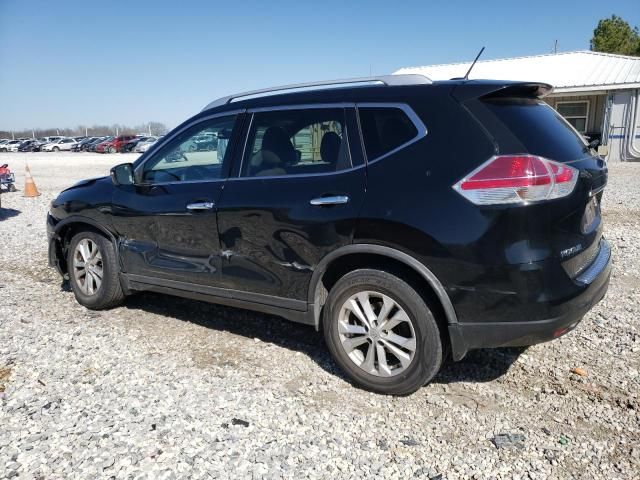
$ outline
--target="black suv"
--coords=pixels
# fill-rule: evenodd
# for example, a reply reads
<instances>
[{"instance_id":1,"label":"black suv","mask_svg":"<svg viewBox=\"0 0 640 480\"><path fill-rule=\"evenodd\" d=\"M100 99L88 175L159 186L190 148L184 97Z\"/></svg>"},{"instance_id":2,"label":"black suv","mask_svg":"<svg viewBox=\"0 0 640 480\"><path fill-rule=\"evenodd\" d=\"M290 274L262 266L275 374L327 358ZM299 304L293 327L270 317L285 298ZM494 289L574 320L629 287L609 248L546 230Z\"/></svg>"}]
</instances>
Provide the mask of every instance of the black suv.
<instances>
[{"instance_id":1,"label":"black suv","mask_svg":"<svg viewBox=\"0 0 640 480\"><path fill-rule=\"evenodd\" d=\"M603 236L599 203L607 180L607 167L569 124L539 98L552 91L549 85L536 83L451 80L436 83L416 74L279 87L219 99L172 131L133 163L114 166L109 177L83 181L62 192L52 203L48 220L50 263L69 279L77 300L87 308L102 309L119 304L129 292L152 291L267 312L322 329L333 358L356 384L382 393L407 394L434 378L448 352L456 361L472 348L527 345L550 340L570 331L607 292L611 266L610 249ZM199 138L215 138L208 149L193 148Z\"/></svg>"}]
</instances>

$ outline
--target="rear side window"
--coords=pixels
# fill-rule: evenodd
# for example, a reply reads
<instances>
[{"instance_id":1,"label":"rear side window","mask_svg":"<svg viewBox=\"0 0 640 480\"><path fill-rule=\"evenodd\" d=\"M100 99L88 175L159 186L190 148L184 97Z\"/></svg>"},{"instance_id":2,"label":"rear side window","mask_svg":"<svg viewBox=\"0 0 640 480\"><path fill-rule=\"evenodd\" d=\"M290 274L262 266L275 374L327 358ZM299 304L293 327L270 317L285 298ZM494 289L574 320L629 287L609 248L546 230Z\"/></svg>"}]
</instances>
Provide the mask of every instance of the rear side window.
<instances>
[{"instance_id":1,"label":"rear side window","mask_svg":"<svg viewBox=\"0 0 640 480\"><path fill-rule=\"evenodd\" d=\"M359 105L358 110L366 154L369 161L375 160L401 147L416 138L418 134L418 130L412 121L402 109L395 107L360 107Z\"/></svg>"},{"instance_id":2,"label":"rear side window","mask_svg":"<svg viewBox=\"0 0 640 480\"><path fill-rule=\"evenodd\" d=\"M488 121L483 123L497 139L501 150L510 149L509 153L529 153L542 156L551 160L562 161L569 161L582 158L588 155L589 149L584 139L558 112L539 99L516 98L497 99L485 100L479 103L487 109L489 114Z\"/></svg>"},{"instance_id":3,"label":"rear side window","mask_svg":"<svg viewBox=\"0 0 640 480\"><path fill-rule=\"evenodd\" d=\"M287 109L254 113L241 173L243 177L284 176L329 173L351 168L351 161L346 132L345 111L341 108L311 108L299 110Z\"/></svg>"}]
</instances>

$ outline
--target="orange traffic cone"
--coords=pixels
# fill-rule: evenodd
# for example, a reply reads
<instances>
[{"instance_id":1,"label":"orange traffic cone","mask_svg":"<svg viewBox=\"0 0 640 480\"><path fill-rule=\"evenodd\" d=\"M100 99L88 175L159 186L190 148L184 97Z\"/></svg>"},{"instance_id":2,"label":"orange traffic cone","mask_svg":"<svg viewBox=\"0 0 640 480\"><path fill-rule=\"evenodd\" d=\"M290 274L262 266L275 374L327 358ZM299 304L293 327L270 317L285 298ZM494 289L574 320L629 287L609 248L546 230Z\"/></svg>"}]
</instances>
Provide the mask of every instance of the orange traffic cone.
<instances>
[{"instance_id":1,"label":"orange traffic cone","mask_svg":"<svg viewBox=\"0 0 640 480\"><path fill-rule=\"evenodd\" d=\"M23 197L36 197L40 195L40 193L37 188L31 174L28 164L26 167L25 180L24 193Z\"/></svg>"}]
</instances>

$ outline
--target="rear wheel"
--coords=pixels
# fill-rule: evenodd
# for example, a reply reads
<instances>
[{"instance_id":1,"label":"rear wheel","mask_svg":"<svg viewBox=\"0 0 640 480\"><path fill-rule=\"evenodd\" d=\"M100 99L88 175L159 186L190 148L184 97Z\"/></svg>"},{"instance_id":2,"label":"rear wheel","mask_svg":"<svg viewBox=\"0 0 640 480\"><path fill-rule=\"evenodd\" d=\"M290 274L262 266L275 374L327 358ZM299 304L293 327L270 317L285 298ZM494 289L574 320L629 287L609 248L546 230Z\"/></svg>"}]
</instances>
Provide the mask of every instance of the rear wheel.
<instances>
[{"instance_id":1,"label":"rear wheel","mask_svg":"<svg viewBox=\"0 0 640 480\"><path fill-rule=\"evenodd\" d=\"M52 151L57 152L61 151L60 150L60 148L58 147L54 147L53 146Z\"/></svg>"},{"instance_id":2,"label":"rear wheel","mask_svg":"<svg viewBox=\"0 0 640 480\"><path fill-rule=\"evenodd\" d=\"M110 146L112 147L109 147L108 152L114 154L112 153L116 153L116 148L114 146Z\"/></svg>"},{"instance_id":3,"label":"rear wheel","mask_svg":"<svg viewBox=\"0 0 640 480\"><path fill-rule=\"evenodd\" d=\"M324 309L324 336L333 358L354 382L363 388L381 393L402 395L412 393L427 383L436 375L442 363L443 350L439 328L431 311L422 297L408 284L399 278L384 271L363 269L351 272L343 277L331 290Z\"/></svg>"},{"instance_id":4,"label":"rear wheel","mask_svg":"<svg viewBox=\"0 0 640 480\"><path fill-rule=\"evenodd\" d=\"M77 234L71 239L67 263L71 287L78 302L89 309L106 309L120 304L123 300L124 296L118 276L118 270L115 252L112 243L100 234L90 231L85 231Z\"/></svg>"}]
</instances>

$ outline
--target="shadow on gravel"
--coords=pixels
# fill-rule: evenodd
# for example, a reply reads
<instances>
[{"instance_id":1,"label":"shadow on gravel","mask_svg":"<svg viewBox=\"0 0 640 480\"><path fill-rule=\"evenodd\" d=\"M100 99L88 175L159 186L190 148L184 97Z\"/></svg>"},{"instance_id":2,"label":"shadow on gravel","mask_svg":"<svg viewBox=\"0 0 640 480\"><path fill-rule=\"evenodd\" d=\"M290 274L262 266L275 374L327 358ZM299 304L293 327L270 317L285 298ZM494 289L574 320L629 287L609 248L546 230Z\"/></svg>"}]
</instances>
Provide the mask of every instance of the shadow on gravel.
<instances>
[{"instance_id":1,"label":"shadow on gravel","mask_svg":"<svg viewBox=\"0 0 640 480\"><path fill-rule=\"evenodd\" d=\"M14 217L20 214L22 212L21 211L9 208L1 208L0 206L0 221L5 220L9 218Z\"/></svg>"},{"instance_id":2,"label":"shadow on gravel","mask_svg":"<svg viewBox=\"0 0 640 480\"><path fill-rule=\"evenodd\" d=\"M526 349L526 347L513 347L509 348L482 349L470 351L463 360L456 362L451 361L444 365L440 372L433 381L433 383L446 384L460 382L487 382L495 380L505 374L516 360Z\"/></svg>"},{"instance_id":3,"label":"shadow on gravel","mask_svg":"<svg viewBox=\"0 0 640 480\"><path fill-rule=\"evenodd\" d=\"M236 308L145 292L130 297L126 300L125 307L132 310L141 310L151 313L168 316L205 327L261 340L287 349L305 354L327 372L349 381L331 359L321 334L309 326L293 323L279 317ZM501 348L470 351L461 362L447 362L432 383L445 384L460 382L487 382L495 380L506 373L525 348Z\"/></svg>"},{"instance_id":4,"label":"shadow on gravel","mask_svg":"<svg viewBox=\"0 0 640 480\"><path fill-rule=\"evenodd\" d=\"M332 360L326 347L321 333L315 331L313 327L288 321L280 317L255 312L238 308L229 307L148 292L144 292L128 297L125 303L126 308L134 310L141 310L151 313L170 316L177 319L220 331L225 331L250 338L256 338L264 342L271 343L287 349L307 355L322 368L328 372L348 381Z\"/></svg>"}]
</instances>

